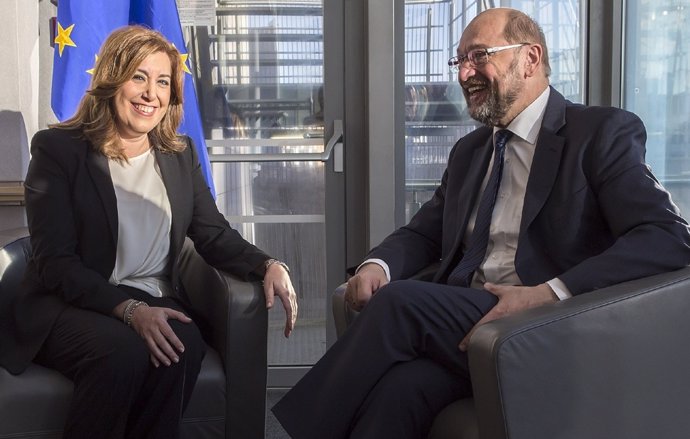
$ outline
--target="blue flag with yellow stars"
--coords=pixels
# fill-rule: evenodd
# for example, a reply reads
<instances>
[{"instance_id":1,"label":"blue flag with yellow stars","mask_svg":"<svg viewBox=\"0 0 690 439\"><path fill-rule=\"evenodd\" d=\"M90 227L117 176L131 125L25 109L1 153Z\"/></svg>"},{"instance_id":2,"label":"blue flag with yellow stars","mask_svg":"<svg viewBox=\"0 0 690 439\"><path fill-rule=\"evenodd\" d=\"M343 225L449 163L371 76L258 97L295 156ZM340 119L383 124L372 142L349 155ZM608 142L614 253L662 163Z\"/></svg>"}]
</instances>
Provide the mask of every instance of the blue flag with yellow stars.
<instances>
[{"instance_id":1,"label":"blue flag with yellow stars","mask_svg":"<svg viewBox=\"0 0 690 439\"><path fill-rule=\"evenodd\" d=\"M82 97L90 85L92 71L101 45L110 33L117 28L130 24L140 24L159 31L180 51L185 70L184 93L184 117L178 131L191 137L195 144L206 181L213 194L214 188L193 79L189 66L190 62L183 37L175 0L112 0L104 1L82 0L59 0L56 30L51 105L54 112L61 122L74 114Z\"/></svg>"}]
</instances>

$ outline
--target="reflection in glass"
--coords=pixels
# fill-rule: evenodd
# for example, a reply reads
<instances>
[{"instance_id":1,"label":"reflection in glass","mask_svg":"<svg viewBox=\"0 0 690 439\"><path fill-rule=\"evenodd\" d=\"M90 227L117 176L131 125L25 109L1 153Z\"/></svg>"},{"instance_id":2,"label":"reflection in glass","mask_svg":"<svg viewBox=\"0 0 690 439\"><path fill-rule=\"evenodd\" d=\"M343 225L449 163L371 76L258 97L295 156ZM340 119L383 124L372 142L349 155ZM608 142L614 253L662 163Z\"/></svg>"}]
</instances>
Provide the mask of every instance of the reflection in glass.
<instances>
[{"instance_id":1,"label":"reflection in glass","mask_svg":"<svg viewBox=\"0 0 690 439\"><path fill-rule=\"evenodd\" d=\"M690 214L690 119L690 32L688 28L688 13L690 9L690 0L628 0L626 13L624 68L624 107L640 116L647 128L647 160L654 173L671 193L674 200L686 217Z\"/></svg>"},{"instance_id":2,"label":"reflection in glass","mask_svg":"<svg viewBox=\"0 0 690 439\"><path fill-rule=\"evenodd\" d=\"M423 0L405 0L405 39L406 193L406 214L408 221L424 202L430 199L442 176L450 149L458 139L476 128L479 124L469 117L457 78L448 67L447 60L456 54L457 44L464 28L480 12L485 9L482 2ZM540 1L530 0L515 0L501 3L501 6L516 8L534 17L541 24L546 36L552 69L551 84L569 99L576 102L583 102L584 97L582 85L582 49L580 45L579 1L565 0Z\"/></svg>"},{"instance_id":3,"label":"reflection in glass","mask_svg":"<svg viewBox=\"0 0 690 439\"><path fill-rule=\"evenodd\" d=\"M323 41L321 1L253 1L221 0L217 9L217 27L208 29L198 29L200 33L206 31L209 48L208 68L199 73L202 84L206 126L209 138L274 138L279 135L292 137L302 135L311 128L323 130Z\"/></svg>"}]
</instances>

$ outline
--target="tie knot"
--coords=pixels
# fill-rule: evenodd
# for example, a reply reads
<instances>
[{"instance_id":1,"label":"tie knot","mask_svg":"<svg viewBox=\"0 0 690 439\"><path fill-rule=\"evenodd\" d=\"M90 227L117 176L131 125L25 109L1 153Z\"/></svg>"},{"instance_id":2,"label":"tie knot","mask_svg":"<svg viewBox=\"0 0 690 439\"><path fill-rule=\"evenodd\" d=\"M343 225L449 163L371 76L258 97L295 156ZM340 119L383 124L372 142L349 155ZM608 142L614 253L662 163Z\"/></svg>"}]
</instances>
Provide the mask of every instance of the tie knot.
<instances>
[{"instance_id":1,"label":"tie knot","mask_svg":"<svg viewBox=\"0 0 690 439\"><path fill-rule=\"evenodd\" d=\"M502 129L502 130L497 131L495 135L495 146L496 150L501 150L506 147L505 146L508 140L509 140L513 133L510 131L506 129Z\"/></svg>"}]
</instances>

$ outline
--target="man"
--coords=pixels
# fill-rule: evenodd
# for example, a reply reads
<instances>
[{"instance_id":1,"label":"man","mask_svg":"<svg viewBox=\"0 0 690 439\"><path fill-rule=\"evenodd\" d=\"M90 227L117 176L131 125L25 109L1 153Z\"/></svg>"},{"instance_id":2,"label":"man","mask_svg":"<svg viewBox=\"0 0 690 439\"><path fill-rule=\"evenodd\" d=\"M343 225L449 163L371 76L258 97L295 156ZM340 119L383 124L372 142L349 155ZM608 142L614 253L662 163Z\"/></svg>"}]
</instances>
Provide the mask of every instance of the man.
<instances>
[{"instance_id":1,"label":"man","mask_svg":"<svg viewBox=\"0 0 690 439\"><path fill-rule=\"evenodd\" d=\"M476 325L523 310L632 279L679 268L690 263L690 237L687 224L644 162L646 133L637 116L619 109L588 107L568 102L547 83L550 71L544 34L535 22L519 11L501 8L484 11L470 23L459 41L458 56L453 59L471 116L485 125L459 140L453 149L440 187L408 225L394 232L375 248L350 280L344 297L362 314L302 380L275 406L274 412L293 439L320 438L425 438L435 415L449 403L471 393L466 352L467 344ZM441 261L432 283L405 279L426 266Z\"/></svg>"}]
</instances>

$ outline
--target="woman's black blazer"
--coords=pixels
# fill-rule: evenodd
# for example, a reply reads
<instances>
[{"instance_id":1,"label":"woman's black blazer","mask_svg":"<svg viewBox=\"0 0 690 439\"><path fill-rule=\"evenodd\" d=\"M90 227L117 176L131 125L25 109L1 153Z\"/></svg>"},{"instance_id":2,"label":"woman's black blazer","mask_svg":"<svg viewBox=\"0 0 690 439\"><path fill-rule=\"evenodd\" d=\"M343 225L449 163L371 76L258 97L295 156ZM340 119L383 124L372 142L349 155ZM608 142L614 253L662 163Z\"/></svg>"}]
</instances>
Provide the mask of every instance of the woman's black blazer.
<instances>
[{"instance_id":1,"label":"woman's black blazer","mask_svg":"<svg viewBox=\"0 0 690 439\"><path fill-rule=\"evenodd\" d=\"M3 323L0 327L0 364L13 373L21 373L35 355L61 310L70 305L110 315L115 306L128 298L125 293L108 282L115 264L118 227L117 203L107 158L93 148L80 131L51 128L37 133L31 143L32 156L25 183L26 208L32 248L32 253L22 285L11 307L0 312ZM190 237L200 255L211 265L244 278L264 275L263 263L270 257L245 240L233 229L219 212L203 177L195 149L189 138L185 137L187 148L179 153L155 153L171 206L172 220L170 243L169 274L175 291L180 292L178 260L185 238Z\"/></svg>"}]
</instances>

